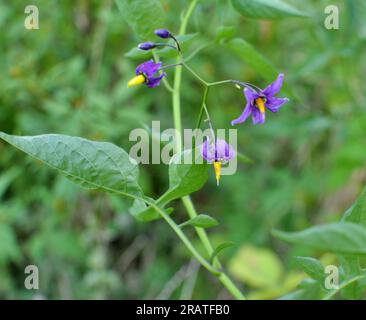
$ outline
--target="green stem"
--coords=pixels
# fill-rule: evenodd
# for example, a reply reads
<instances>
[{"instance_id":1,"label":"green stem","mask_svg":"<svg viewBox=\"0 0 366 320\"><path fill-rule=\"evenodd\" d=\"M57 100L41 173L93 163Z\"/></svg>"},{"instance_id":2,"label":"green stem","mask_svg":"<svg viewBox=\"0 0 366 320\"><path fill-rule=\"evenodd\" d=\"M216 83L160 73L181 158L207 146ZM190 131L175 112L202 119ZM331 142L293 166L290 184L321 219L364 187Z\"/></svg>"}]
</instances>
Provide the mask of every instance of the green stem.
<instances>
[{"instance_id":1,"label":"green stem","mask_svg":"<svg viewBox=\"0 0 366 320\"><path fill-rule=\"evenodd\" d=\"M225 287L236 299L241 300L245 300L246 298L227 275L223 271L218 278ZM208 254L211 257L214 251L210 241L204 229L200 228L195 228L198 235ZM183 203L187 211L189 216L191 219L197 216L197 213L191 200L189 196L187 196L182 198ZM216 256L213 261L214 267L221 270L222 266L218 258Z\"/></svg>"},{"instance_id":2,"label":"green stem","mask_svg":"<svg viewBox=\"0 0 366 320\"><path fill-rule=\"evenodd\" d=\"M209 83L202 79L194 70L190 68L187 64L183 63L184 67L195 77L203 84L206 86L209 86Z\"/></svg>"},{"instance_id":3,"label":"green stem","mask_svg":"<svg viewBox=\"0 0 366 320\"><path fill-rule=\"evenodd\" d=\"M172 95L173 112L174 128L175 126L177 136L175 138L175 142L177 154L182 152L182 140L181 136L182 130L181 117L180 96L180 89L182 73L182 66L177 66L175 71L174 78L173 92Z\"/></svg>"},{"instance_id":4,"label":"green stem","mask_svg":"<svg viewBox=\"0 0 366 320\"><path fill-rule=\"evenodd\" d=\"M196 250L190 241L183 232L180 228L170 217L170 216L153 203L149 203L162 217L170 226L192 254L201 264L203 266L211 273L216 276L221 277L222 273L211 265L207 260L202 257L200 253Z\"/></svg>"},{"instance_id":5,"label":"green stem","mask_svg":"<svg viewBox=\"0 0 366 320\"><path fill-rule=\"evenodd\" d=\"M177 152L182 152L182 143L181 136L182 132L181 115L180 91L182 72L182 66L177 66L174 77L173 91L172 95L173 111L174 124L179 136L175 140ZM237 299L245 299L244 295L240 291L225 273L221 273L218 278L228 291ZM185 35L186 30L189 19L198 1L199 0L193 0L190 5L184 17L183 18L179 32L180 35ZM209 256L211 256L214 250L204 229L196 228L196 231ZM197 213L189 196L182 197L182 201L190 217L191 218L197 217ZM190 68L186 65L183 66L190 72L202 83L207 87L208 83L205 81ZM218 258L214 258L214 266L221 266ZM181 55L177 59L177 64L183 63ZM207 89L206 95L203 102L205 102L208 91ZM170 224L168 220L163 216L164 219ZM193 255L192 247L190 250ZM170 219L170 217L166 215L166 217ZM191 244L188 239L189 246Z\"/></svg>"},{"instance_id":6,"label":"green stem","mask_svg":"<svg viewBox=\"0 0 366 320\"><path fill-rule=\"evenodd\" d=\"M208 94L209 88L208 86L205 86L204 92L202 100L202 102L198 118L196 125L196 129L200 128L200 127L202 120L204 112L204 106L205 106Z\"/></svg>"}]
</instances>

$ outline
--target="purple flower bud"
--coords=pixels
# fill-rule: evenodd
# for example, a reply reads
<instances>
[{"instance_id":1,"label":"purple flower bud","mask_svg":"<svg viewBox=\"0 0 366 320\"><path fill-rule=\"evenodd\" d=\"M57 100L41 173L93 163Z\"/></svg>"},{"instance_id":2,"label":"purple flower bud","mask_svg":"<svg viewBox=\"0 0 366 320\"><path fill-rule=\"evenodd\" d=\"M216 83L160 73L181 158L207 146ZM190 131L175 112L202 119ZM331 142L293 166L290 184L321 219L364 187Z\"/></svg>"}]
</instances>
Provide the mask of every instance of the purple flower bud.
<instances>
[{"instance_id":1,"label":"purple flower bud","mask_svg":"<svg viewBox=\"0 0 366 320\"><path fill-rule=\"evenodd\" d=\"M156 44L152 42L143 42L145 43L140 43L138 46L139 49L147 51L148 50L150 50L156 47Z\"/></svg>"},{"instance_id":2,"label":"purple flower bud","mask_svg":"<svg viewBox=\"0 0 366 320\"><path fill-rule=\"evenodd\" d=\"M166 29L158 29L154 31L155 35L156 35L162 38L169 38L171 36L170 32Z\"/></svg>"}]
</instances>

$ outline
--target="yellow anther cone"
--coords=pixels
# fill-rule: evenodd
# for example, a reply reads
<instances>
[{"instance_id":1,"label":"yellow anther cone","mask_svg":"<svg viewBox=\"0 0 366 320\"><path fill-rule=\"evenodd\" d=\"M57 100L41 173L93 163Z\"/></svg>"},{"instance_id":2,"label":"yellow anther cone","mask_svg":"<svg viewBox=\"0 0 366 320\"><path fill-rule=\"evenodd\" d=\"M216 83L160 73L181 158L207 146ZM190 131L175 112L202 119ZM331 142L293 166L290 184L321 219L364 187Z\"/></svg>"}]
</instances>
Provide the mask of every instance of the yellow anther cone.
<instances>
[{"instance_id":1,"label":"yellow anther cone","mask_svg":"<svg viewBox=\"0 0 366 320\"><path fill-rule=\"evenodd\" d=\"M221 176L221 162L217 161L215 161L214 164L214 168L217 184L218 185L219 185L219 181Z\"/></svg>"},{"instance_id":2,"label":"yellow anther cone","mask_svg":"<svg viewBox=\"0 0 366 320\"><path fill-rule=\"evenodd\" d=\"M265 108L264 101L262 98L257 98L255 101L261 113L264 113L265 112Z\"/></svg>"},{"instance_id":3,"label":"yellow anther cone","mask_svg":"<svg viewBox=\"0 0 366 320\"><path fill-rule=\"evenodd\" d=\"M145 77L141 74L139 75L138 75L131 79L128 83L128 87L130 87L142 84L145 82Z\"/></svg>"}]
</instances>

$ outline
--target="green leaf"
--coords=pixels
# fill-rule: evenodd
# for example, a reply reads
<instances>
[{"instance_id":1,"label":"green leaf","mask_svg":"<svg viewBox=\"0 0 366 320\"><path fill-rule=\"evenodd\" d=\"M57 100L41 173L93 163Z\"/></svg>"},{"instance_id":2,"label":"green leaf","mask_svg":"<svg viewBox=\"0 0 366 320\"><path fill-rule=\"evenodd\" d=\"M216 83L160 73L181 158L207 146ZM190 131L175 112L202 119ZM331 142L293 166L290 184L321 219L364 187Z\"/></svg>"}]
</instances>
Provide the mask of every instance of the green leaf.
<instances>
[{"instance_id":1,"label":"green leaf","mask_svg":"<svg viewBox=\"0 0 366 320\"><path fill-rule=\"evenodd\" d=\"M366 226L366 186L360 195L352 206L352 207L348 209L342 217L342 221L347 222L351 222ZM342 266L348 278L349 277L355 277L360 275L362 271L360 265L358 257L340 256L339 259ZM353 299L357 299L361 297L362 291L357 282L352 282L342 290L342 294L347 298Z\"/></svg>"},{"instance_id":2,"label":"green leaf","mask_svg":"<svg viewBox=\"0 0 366 320\"><path fill-rule=\"evenodd\" d=\"M351 222L359 224L366 226L366 187L365 187L360 195L350 209L347 210L344 215L342 220L346 222Z\"/></svg>"},{"instance_id":3,"label":"green leaf","mask_svg":"<svg viewBox=\"0 0 366 320\"><path fill-rule=\"evenodd\" d=\"M212 254L210 258L210 263L212 263L217 255L227 248L228 248L235 245L235 243L230 241L226 242L224 242L217 246Z\"/></svg>"},{"instance_id":4,"label":"green leaf","mask_svg":"<svg viewBox=\"0 0 366 320\"><path fill-rule=\"evenodd\" d=\"M171 160L169 167L169 189L157 200L154 203L162 209L171 201L192 193L202 188L208 178L208 165L205 163L198 163L203 161L199 152L199 147L194 150L186 150L179 154L174 155ZM132 209L131 214L139 220L146 222L161 218L156 210L146 205L141 201L137 200ZM195 159L190 165L182 162L185 157Z\"/></svg>"},{"instance_id":5,"label":"green leaf","mask_svg":"<svg viewBox=\"0 0 366 320\"><path fill-rule=\"evenodd\" d=\"M236 38L231 40L224 43L224 45L228 48L240 58L244 61L267 81L272 82L278 77L279 72L275 66L261 53L258 50L245 40L241 38ZM290 89L284 81L282 92L287 95L295 99L299 100Z\"/></svg>"},{"instance_id":6,"label":"green leaf","mask_svg":"<svg viewBox=\"0 0 366 320\"><path fill-rule=\"evenodd\" d=\"M316 280L321 281L324 279L324 268L320 261L314 258L310 257L302 257L298 256L300 257L295 257L295 259L297 263L303 270L305 272L312 278Z\"/></svg>"},{"instance_id":7,"label":"green leaf","mask_svg":"<svg viewBox=\"0 0 366 320\"><path fill-rule=\"evenodd\" d=\"M218 225L219 224L218 221L210 216L203 214L201 214L181 224L180 223L180 227L185 227L183 226L191 225L195 227L202 228L210 228Z\"/></svg>"},{"instance_id":8,"label":"green leaf","mask_svg":"<svg viewBox=\"0 0 366 320\"><path fill-rule=\"evenodd\" d=\"M154 36L153 31L156 29L164 27L165 15L163 8L159 0L116 0L117 5L124 19L142 40L146 40Z\"/></svg>"},{"instance_id":9,"label":"green leaf","mask_svg":"<svg viewBox=\"0 0 366 320\"><path fill-rule=\"evenodd\" d=\"M219 26L217 29L215 39L215 41L219 43L224 42L233 38L236 32L237 28L236 28L233 26Z\"/></svg>"},{"instance_id":10,"label":"green leaf","mask_svg":"<svg viewBox=\"0 0 366 320\"><path fill-rule=\"evenodd\" d=\"M286 232L274 230L272 235L282 240L290 243L302 245L328 252L350 255L366 255L366 228L362 226L352 223L334 223L314 227L298 232Z\"/></svg>"},{"instance_id":11,"label":"green leaf","mask_svg":"<svg viewBox=\"0 0 366 320\"><path fill-rule=\"evenodd\" d=\"M243 39L239 38L235 38L227 42L226 46L230 49L236 54L251 67L268 81L272 81L276 78L279 73L273 64L265 57L259 52L249 43Z\"/></svg>"},{"instance_id":12,"label":"green leaf","mask_svg":"<svg viewBox=\"0 0 366 320\"><path fill-rule=\"evenodd\" d=\"M169 167L169 189L161 198L161 203L167 203L173 200L190 194L202 188L208 178L208 167L207 163L203 163L199 150L199 148L192 150L184 150L182 153L174 155L171 160ZM184 159L192 159L191 163L185 163Z\"/></svg>"},{"instance_id":13,"label":"green leaf","mask_svg":"<svg viewBox=\"0 0 366 320\"><path fill-rule=\"evenodd\" d=\"M295 7L281 0L231 0L234 7L239 13L245 17L253 18L258 19L279 19L289 17L307 17L308 15L304 13Z\"/></svg>"},{"instance_id":14,"label":"green leaf","mask_svg":"<svg viewBox=\"0 0 366 320\"><path fill-rule=\"evenodd\" d=\"M324 300L329 300L336 296L336 294L340 292L341 290L345 290L346 288L360 280L365 279L366 276L364 275L358 275L341 283L337 289L333 290L326 295L323 299Z\"/></svg>"},{"instance_id":15,"label":"green leaf","mask_svg":"<svg viewBox=\"0 0 366 320\"><path fill-rule=\"evenodd\" d=\"M13 136L0 132L0 138L6 141L15 147L40 161L57 170L71 180L87 188L94 189L101 189L110 193L114 193L128 197L142 197L142 192L138 184L138 167L136 162L122 149L110 143L90 141L82 138L63 135L53 134L34 136Z\"/></svg>"}]
</instances>

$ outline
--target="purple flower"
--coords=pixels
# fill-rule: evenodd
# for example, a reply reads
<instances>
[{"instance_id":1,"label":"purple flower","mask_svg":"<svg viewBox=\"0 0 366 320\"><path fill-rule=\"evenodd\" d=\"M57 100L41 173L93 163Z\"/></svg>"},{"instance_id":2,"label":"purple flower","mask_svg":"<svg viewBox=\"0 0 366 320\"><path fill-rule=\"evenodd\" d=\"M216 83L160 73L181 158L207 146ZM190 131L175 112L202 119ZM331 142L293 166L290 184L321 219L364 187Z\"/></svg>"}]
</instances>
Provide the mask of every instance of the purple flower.
<instances>
[{"instance_id":1,"label":"purple flower","mask_svg":"<svg viewBox=\"0 0 366 320\"><path fill-rule=\"evenodd\" d=\"M213 163L217 184L218 186L221 175L221 165L226 163L230 161L235 155L234 148L230 145L223 139L216 139L216 143L209 143L207 138L202 145L201 150L201 154L204 159L209 163Z\"/></svg>"},{"instance_id":2,"label":"purple flower","mask_svg":"<svg viewBox=\"0 0 366 320\"><path fill-rule=\"evenodd\" d=\"M161 80L166 74L164 71L160 76L154 77L154 74L158 71L162 64L161 62L157 63L156 64L153 60L149 60L137 66L136 71L135 69L136 76L127 83L129 87L137 85L144 83L150 88L154 87L159 85Z\"/></svg>"},{"instance_id":3,"label":"purple flower","mask_svg":"<svg viewBox=\"0 0 366 320\"><path fill-rule=\"evenodd\" d=\"M162 38L168 38L172 35L171 34L167 29L158 29L154 31L155 35L156 35Z\"/></svg>"},{"instance_id":4,"label":"purple flower","mask_svg":"<svg viewBox=\"0 0 366 320\"><path fill-rule=\"evenodd\" d=\"M156 47L156 44L152 42L143 42L145 43L140 43L138 46L139 49L147 51L145 50L149 50L152 49Z\"/></svg>"},{"instance_id":5,"label":"purple flower","mask_svg":"<svg viewBox=\"0 0 366 320\"><path fill-rule=\"evenodd\" d=\"M202 145L201 150L201 154L202 156L208 163L212 163L216 161L221 161L219 162L225 163L229 161L234 157L235 153L234 148L225 141L226 140L220 139L216 139L216 143L209 143L208 138Z\"/></svg>"},{"instance_id":6,"label":"purple flower","mask_svg":"<svg viewBox=\"0 0 366 320\"><path fill-rule=\"evenodd\" d=\"M279 74L276 80L264 89L258 92L253 89L245 88L244 93L247 101L247 105L241 115L236 119L231 122L232 125L238 124L244 122L251 114L252 118L253 124L261 124L265 122L265 109L267 109L274 113L278 111L281 106L290 100L287 98L278 98L274 96L277 94L282 86L284 74Z\"/></svg>"}]
</instances>

